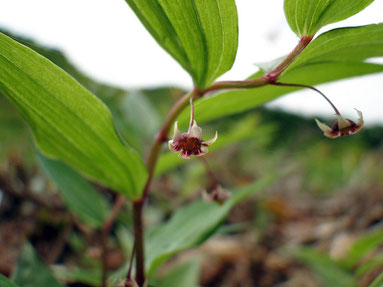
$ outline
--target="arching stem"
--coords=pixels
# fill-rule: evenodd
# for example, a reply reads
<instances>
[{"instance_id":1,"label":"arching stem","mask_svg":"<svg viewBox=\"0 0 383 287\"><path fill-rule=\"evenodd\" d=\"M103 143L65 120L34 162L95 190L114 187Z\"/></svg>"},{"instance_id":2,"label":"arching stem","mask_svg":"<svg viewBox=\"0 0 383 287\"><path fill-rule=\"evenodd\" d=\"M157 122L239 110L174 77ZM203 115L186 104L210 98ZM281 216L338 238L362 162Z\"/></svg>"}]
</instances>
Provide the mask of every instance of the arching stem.
<instances>
[{"instance_id":1,"label":"arching stem","mask_svg":"<svg viewBox=\"0 0 383 287\"><path fill-rule=\"evenodd\" d=\"M324 95L321 91L316 88L312 86L301 84L284 83L278 82L274 82L269 84L279 86L297 87L307 88L312 90L320 94L331 106L334 110L337 115L340 115L340 113L333 103L332 103L328 97Z\"/></svg>"}]
</instances>

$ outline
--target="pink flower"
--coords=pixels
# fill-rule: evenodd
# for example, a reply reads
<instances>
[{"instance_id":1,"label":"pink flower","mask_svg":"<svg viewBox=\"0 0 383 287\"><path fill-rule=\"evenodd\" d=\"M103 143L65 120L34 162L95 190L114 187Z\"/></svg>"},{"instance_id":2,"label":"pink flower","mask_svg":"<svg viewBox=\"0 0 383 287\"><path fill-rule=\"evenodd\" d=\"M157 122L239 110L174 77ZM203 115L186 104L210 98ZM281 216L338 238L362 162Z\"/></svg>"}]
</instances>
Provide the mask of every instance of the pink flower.
<instances>
[{"instance_id":1,"label":"pink flower","mask_svg":"<svg viewBox=\"0 0 383 287\"><path fill-rule=\"evenodd\" d=\"M197 156L201 156L209 152L207 147L211 145L216 141L218 136L216 131L215 137L210 140L206 141L202 141L202 129L197 125L196 121L194 121L188 132L182 134L178 129L177 121L175 122L174 129L174 134L172 139L168 141L170 151L175 153L180 152L179 157L186 159L190 159L192 155Z\"/></svg>"},{"instance_id":2,"label":"pink flower","mask_svg":"<svg viewBox=\"0 0 383 287\"><path fill-rule=\"evenodd\" d=\"M359 118L357 123L351 120L346 118L347 119L343 118L340 114L337 114L338 119L337 120L334 124L332 128L331 128L325 124L321 123L319 120L315 119L317 124L322 131L323 131L325 136L331 138L335 138L344 136L354 134L360 131L364 126L363 116L361 111L356 110L358 114Z\"/></svg>"}]
</instances>

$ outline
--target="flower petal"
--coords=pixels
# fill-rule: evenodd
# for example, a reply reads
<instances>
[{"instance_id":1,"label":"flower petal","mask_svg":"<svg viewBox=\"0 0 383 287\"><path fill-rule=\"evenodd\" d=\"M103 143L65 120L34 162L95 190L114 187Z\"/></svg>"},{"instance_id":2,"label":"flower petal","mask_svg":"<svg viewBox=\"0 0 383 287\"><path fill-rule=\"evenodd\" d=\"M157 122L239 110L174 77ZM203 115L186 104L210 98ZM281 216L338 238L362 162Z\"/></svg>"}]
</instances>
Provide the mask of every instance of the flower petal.
<instances>
[{"instance_id":1,"label":"flower petal","mask_svg":"<svg viewBox=\"0 0 383 287\"><path fill-rule=\"evenodd\" d=\"M174 153L178 152L180 151L180 147L179 149L173 139L168 141L169 150Z\"/></svg>"},{"instance_id":2,"label":"flower petal","mask_svg":"<svg viewBox=\"0 0 383 287\"><path fill-rule=\"evenodd\" d=\"M315 119L316 122L318 126L325 134L327 133L331 133L332 129L328 126L325 124L321 122L317 119Z\"/></svg>"},{"instance_id":3,"label":"flower petal","mask_svg":"<svg viewBox=\"0 0 383 287\"><path fill-rule=\"evenodd\" d=\"M349 120L344 118L340 115L337 114L336 116L338 117L338 122L339 130L345 129L346 128L350 126L351 126L351 124Z\"/></svg>"},{"instance_id":4,"label":"flower petal","mask_svg":"<svg viewBox=\"0 0 383 287\"><path fill-rule=\"evenodd\" d=\"M199 152L193 155L198 156L202 156L208 153L208 148L205 146L201 146L200 152Z\"/></svg>"},{"instance_id":5,"label":"flower petal","mask_svg":"<svg viewBox=\"0 0 383 287\"><path fill-rule=\"evenodd\" d=\"M365 124L364 123L362 112L356 109L355 110L357 111L358 115L358 120L357 125L361 127Z\"/></svg>"},{"instance_id":6,"label":"flower petal","mask_svg":"<svg viewBox=\"0 0 383 287\"><path fill-rule=\"evenodd\" d=\"M190 137L194 137L200 140L202 140L202 130L197 124L195 120L194 121L189 134Z\"/></svg>"},{"instance_id":7,"label":"flower petal","mask_svg":"<svg viewBox=\"0 0 383 287\"><path fill-rule=\"evenodd\" d=\"M203 145L208 146L212 145L217 139L218 137L218 132L216 131L214 138L211 139L207 141L202 142Z\"/></svg>"},{"instance_id":8,"label":"flower petal","mask_svg":"<svg viewBox=\"0 0 383 287\"><path fill-rule=\"evenodd\" d=\"M178 128L178 122L176 121L174 125L174 129L173 138L172 137L173 141L175 141L179 140L182 136L182 135L179 129Z\"/></svg>"},{"instance_id":9,"label":"flower petal","mask_svg":"<svg viewBox=\"0 0 383 287\"><path fill-rule=\"evenodd\" d=\"M186 159L190 159L191 157L191 155L188 155L187 152L183 151L178 155L179 158Z\"/></svg>"}]
</instances>

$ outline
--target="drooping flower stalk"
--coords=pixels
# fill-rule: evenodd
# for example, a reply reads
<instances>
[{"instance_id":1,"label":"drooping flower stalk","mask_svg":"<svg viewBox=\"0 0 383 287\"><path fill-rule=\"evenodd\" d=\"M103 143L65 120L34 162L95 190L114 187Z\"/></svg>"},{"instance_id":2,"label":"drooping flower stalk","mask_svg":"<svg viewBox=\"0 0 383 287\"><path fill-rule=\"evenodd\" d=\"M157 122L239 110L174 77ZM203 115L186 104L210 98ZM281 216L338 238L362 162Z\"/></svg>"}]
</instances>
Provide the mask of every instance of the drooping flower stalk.
<instances>
[{"instance_id":1,"label":"drooping flower stalk","mask_svg":"<svg viewBox=\"0 0 383 287\"><path fill-rule=\"evenodd\" d=\"M358 114L358 122L356 123L348 118L344 118L340 113L333 103L329 99L329 98L320 91L314 87L306 85L300 84L273 82L272 85L294 87L298 87L307 88L315 91L321 95L331 106L334 110L337 117L337 121L333 124L332 128L321 122L317 118L315 120L318 126L323 132L325 136L331 138L335 138L344 136L354 134L360 131L364 127L364 123L363 116L361 111L356 110Z\"/></svg>"},{"instance_id":2,"label":"drooping flower stalk","mask_svg":"<svg viewBox=\"0 0 383 287\"><path fill-rule=\"evenodd\" d=\"M312 90L320 94L331 106L335 112L336 115L340 115L340 113L333 103L332 103L330 99L319 90L316 88L312 86L300 84L295 84L287 83L275 82L271 84L273 85L282 86L294 87L298 87L307 88Z\"/></svg>"}]
</instances>

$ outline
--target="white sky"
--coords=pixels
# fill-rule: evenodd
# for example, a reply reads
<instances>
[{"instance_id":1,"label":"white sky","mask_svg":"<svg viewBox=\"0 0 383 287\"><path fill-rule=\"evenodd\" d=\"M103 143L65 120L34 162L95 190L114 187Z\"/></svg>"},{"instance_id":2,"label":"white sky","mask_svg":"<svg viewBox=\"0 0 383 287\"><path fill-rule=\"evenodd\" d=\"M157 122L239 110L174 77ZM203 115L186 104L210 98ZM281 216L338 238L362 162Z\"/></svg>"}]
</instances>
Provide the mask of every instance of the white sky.
<instances>
[{"instance_id":1,"label":"white sky","mask_svg":"<svg viewBox=\"0 0 383 287\"><path fill-rule=\"evenodd\" d=\"M62 50L74 64L87 74L104 82L128 88L153 87L160 85L175 85L190 89L191 81L187 73L164 51L159 47L132 12L124 0L107 1L102 0L0 0L0 27L20 35L28 36L42 44ZM283 13L283 0L237 0L240 33L238 54L233 69L219 79L234 80L243 79L256 71L254 63L268 61L286 54L296 45L298 39L288 26ZM337 106L345 116L356 117L355 108L362 110L367 124L379 122L383 124L383 74L357 78L319 87ZM274 100L269 106L280 107L307 115L330 115L332 111L326 102L313 92L303 91ZM320 32L336 27L360 25L383 22L383 0L376 0L373 4L360 13L347 20L327 27Z\"/></svg>"}]
</instances>

